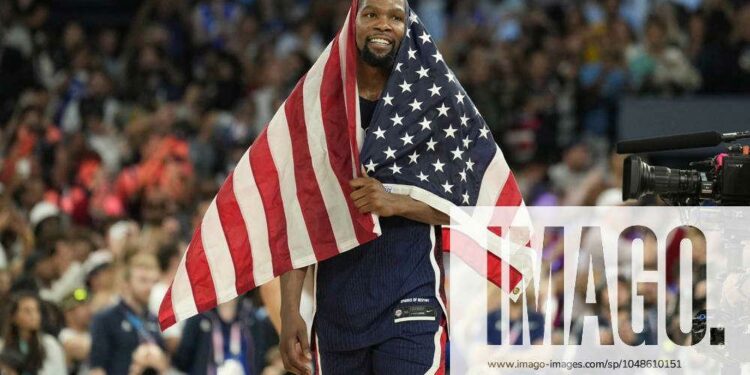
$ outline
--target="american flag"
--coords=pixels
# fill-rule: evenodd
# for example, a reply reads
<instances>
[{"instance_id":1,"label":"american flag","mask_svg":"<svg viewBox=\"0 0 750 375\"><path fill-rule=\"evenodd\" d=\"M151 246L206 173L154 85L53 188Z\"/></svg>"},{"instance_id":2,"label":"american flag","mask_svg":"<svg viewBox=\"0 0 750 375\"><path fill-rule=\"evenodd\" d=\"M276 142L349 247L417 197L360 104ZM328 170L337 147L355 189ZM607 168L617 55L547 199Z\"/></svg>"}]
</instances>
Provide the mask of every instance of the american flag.
<instances>
[{"instance_id":1,"label":"american flag","mask_svg":"<svg viewBox=\"0 0 750 375\"><path fill-rule=\"evenodd\" d=\"M396 57L396 63L367 130L361 129L356 78L357 49L355 42L355 23L359 0L353 0L348 16L341 30L307 74L300 81L264 131L240 160L221 188L195 232L161 305L159 319L162 329L234 298L290 270L314 264L372 240L380 234L377 217L358 213L350 198L350 180L361 175L362 170L382 182L391 192L409 195L449 214L452 205L515 206L523 209L523 202L512 174L481 115L443 59L435 44L415 13L407 8L407 32ZM500 256L487 252L488 278L500 286ZM510 266L510 288L521 282L521 273Z\"/></svg>"}]
</instances>

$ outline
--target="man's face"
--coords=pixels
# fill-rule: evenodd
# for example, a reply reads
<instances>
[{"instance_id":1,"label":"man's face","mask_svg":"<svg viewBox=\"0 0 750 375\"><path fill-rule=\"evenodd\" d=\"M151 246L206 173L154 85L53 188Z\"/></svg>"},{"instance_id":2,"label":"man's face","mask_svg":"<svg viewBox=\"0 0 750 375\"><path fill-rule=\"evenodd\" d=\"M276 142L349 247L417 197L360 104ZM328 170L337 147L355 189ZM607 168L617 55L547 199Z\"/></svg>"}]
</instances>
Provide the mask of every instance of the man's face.
<instances>
[{"instance_id":1,"label":"man's face","mask_svg":"<svg viewBox=\"0 0 750 375\"><path fill-rule=\"evenodd\" d=\"M129 287L133 297L136 302L144 306L148 304L151 290L158 281L159 277L159 272L155 269L140 267L136 267L130 270L130 274Z\"/></svg>"},{"instance_id":2,"label":"man's face","mask_svg":"<svg viewBox=\"0 0 750 375\"><path fill-rule=\"evenodd\" d=\"M372 66L387 69L391 68L405 32L405 23L406 13L404 0L361 0L356 22L356 42L360 55L365 63Z\"/></svg>"}]
</instances>

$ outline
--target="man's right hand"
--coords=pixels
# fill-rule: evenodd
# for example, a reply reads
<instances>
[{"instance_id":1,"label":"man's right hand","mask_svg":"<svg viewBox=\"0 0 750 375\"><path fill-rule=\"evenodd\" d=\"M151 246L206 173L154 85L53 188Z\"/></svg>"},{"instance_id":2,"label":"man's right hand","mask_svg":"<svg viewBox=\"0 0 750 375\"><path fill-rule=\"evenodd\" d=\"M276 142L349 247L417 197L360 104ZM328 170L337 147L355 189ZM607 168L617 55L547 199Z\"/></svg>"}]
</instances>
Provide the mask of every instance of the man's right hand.
<instances>
[{"instance_id":1,"label":"man's right hand","mask_svg":"<svg viewBox=\"0 0 750 375\"><path fill-rule=\"evenodd\" d=\"M306 323L298 311L282 311L282 320L279 346L285 369L288 371L298 375L312 375L311 364L311 357Z\"/></svg>"}]
</instances>

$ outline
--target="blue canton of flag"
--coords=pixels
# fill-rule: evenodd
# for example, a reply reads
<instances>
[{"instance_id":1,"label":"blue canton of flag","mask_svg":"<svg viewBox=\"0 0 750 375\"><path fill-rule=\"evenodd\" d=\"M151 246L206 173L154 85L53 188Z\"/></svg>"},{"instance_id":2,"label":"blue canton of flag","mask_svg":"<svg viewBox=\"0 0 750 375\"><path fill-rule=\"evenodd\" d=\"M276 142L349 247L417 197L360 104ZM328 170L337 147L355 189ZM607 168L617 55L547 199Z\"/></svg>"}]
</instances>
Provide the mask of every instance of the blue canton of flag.
<instances>
[{"instance_id":1,"label":"blue canton of flag","mask_svg":"<svg viewBox=\"0 0 750 375\"><path fill-rule=\"evenodd\" d=\"M396 58L392 73L377 105L371 122L366 131L361 160L368 175L386 184L399 184L419 187L460 206L476 205L484 174L498 149L487 125L451 70L446 64L431 37L413 10L409 16L406 34Z\"/></svg>"}]
</instances>

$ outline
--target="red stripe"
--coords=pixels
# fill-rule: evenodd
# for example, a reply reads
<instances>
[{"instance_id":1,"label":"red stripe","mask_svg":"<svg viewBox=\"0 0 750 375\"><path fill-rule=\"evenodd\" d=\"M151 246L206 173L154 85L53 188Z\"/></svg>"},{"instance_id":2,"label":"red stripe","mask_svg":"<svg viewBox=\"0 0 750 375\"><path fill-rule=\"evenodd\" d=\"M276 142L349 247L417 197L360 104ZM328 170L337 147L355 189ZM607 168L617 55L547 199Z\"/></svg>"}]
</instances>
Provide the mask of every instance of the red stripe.
<instances>
[{"instance_id":1,"label":"red stripe","mask_svg":"<svg viewBox=\"0 0 750 375\"><path fill-rule=\"evenodd\" d=\"M515 179L512 173L509 174L500 195L496 203L496 206L520 206L522 202L522 197L519 189Z\"/></svg>"},{"instance_id":2,"label":"red stripe","mask_svg":"<svg viewBox=\"0 0 750 375\"><path fill-rule=\"evenodd\" d=\"M441 323L441 327L443 327L443 331L441 335L440 342L440 347L441 352L440 357L440 364L437 371L436 371L435 375L445 375L446 371L445 365L446 359L446 346L448 335L447 328L447 324L444 318Z\"/></svg>"},{"instance_id":3,"label":"red stripe","mask_svg":"<svg viewBox=\"0 0 750 375\"><path fill-rule=\"evenodd\" d=\"M288 239L283 201L281 195L279 178L277 170L272 158L268 142L266 130L258 137L250 151L250 161L254 178L260 195L267 221L268 237L274 275L278 276L292 269Z\"/></svg>"},{"instance_id":4,"label":"red stripe","mask_svg":"<svg viewBox=\"0 0 750 375\"><path fill-rule=\"evenodd\" d=\"M176 318L173 309L171 294L172 288L170 285L162 301L159 311L159 321L162 332L176 323Z\"/></svg>"},{"instance_id":5,"label":"red stripe","mask_svg":"<svg viewBox=\"0 0 750 375\"><path fill-rule=\"evenodd\" d=\"M251 247L246 225L234 192L233 181L233 173L230 173L217 195L216 200L217 208L221 224L233 262L235 274L235 283L238 295L244 294L246 292L255 287L253 275L253 265Z\"/></svg>"},{"instance_id":6,"label":"red stripe","mask_svg":"<svg viewBox=\"0 0 750 375\"><path fill-rule=\"evenodd\" d=\"M285 110L292 146L293 159L298 200L303 208L302 213L317 260L321 261L329 258L339 253L338 247L325 203L320 190L315 173L308 142L303 95L303 88L305 77L303 77L292 92L285 104Z\"/></svg>"},{"instance_id":7,"label":"red stripe","mask_svg":"<svg viewBox=\"0 0 750 375\"><path fill-rule=\"evenodd\" d=\"M215 288L208 263L205 253L202 241L201 227L199 226L195 231L193 238L186 253L186 265L188 278L189 278L193 296L198 312L202 312L211 309L217 305Z\"/></svg>"},{"instance_id":8,"label":"red stripe","mask_svg":"<svg viewBox=\"0 0 750 375\"><path fill-rule=\"evenodd\" d=\"M345 147L335 147L335 145L343 145L348 143L350 134L346 120L346 109L343 104L345 99L342 88L338 37L333 42L330 55L325 67L320 94L322 109L322 116L331 167L337 178L344 194L351 217L355 223L354 227L358 242L363 244L377 237L373 234L374 224L371 215L359 213L350 197L352 190L348 182L352 177L352 150ZM358 150L355 156L358 160ZM352 78L346 82L352 82Z\"/></svg>"}]
</instances>

